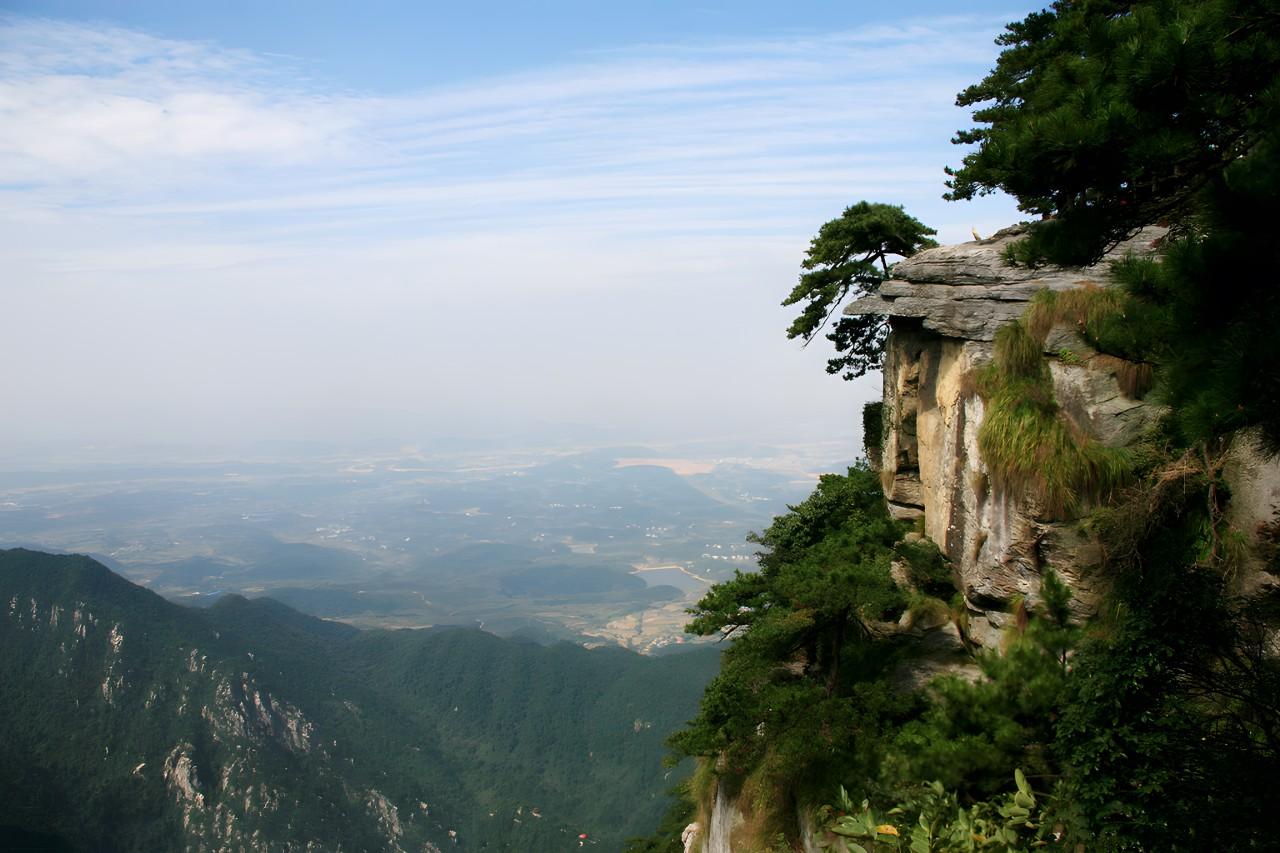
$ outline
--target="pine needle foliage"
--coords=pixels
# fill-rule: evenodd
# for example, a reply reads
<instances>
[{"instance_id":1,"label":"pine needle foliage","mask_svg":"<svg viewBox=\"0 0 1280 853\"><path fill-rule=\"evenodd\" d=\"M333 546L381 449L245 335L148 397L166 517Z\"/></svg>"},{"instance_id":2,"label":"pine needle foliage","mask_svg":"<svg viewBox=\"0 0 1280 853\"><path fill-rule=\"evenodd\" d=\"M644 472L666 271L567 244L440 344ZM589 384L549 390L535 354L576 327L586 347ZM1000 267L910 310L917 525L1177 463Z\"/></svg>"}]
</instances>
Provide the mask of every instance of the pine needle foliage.
<instances>
[{"instance_id":1,"label":"pine needle foliage","mask_svg":"<svg viewBox=\"0 0 1280 853\"><path fill-rule=\"evenodd\" d=\"M848 297L872 294L889 275L892 265L891 259L908 257L921 250L938 245L932 238L937 232L906 213L901 206L861 201L845 209L841 216L822 225L807 251L799 281L782 304L787 307L802 303L802 310L787 330L788 339L801 338L807 346L826 328ZM827 372L852 379L881 368L888 323L880 316L838 317L826 337L840 354L828 361Z\"/></svg>"},{"instance_id":2,"label":"pine needle foliage","mask_svg":"<svg viewBox=\"0 0 1280 853\"><path fill-rule=\"evenodd\" d=\"M1024 630L1011 630L1003 653L987 652L978 657L984 678L974 681L948 674L930 684L928 705L916 719L908 721L895 733L883 769L893 788L907 789L913 780L938 780L970 800L995 796L1006 786L1009 767L1020 767L1040 779L1057 771L1048 749L1054 738L1053 717L1063 703L1068 676L1068 651L1077 643L1082 629L1071 624L1069 610L1070 592L1051 569L1045 575L1037 600L1027 610L1028 620Z\"/></svg>"},{"instance_id":3,"label":"pine needle foliage","mask_svg":"<svg viewBox=\"0 0 1280 853\"><path fill-rule=\"evenodd\" d=\"M706 689L698 717L668 742L677 753L716 761L718 774L740 783L752 778L753 791L771 790L774 785L800 793L812 788L816 795L844 767L838 756L861 755L874 762L877 733L901 702L880 679L896 658L897 649L874 640L873 624L900 617L909 601L889 574L895 545L907 526L889 517L876 474L865 468L852 468L846 476L824 475L813 495L778 518L755 540L761 544L760 569L715 585L691 611L690 632L732 638L722 658L721 672Z\"/></svg>"},{"instance_id":4,"label":"pine needle foliage","mask_svg":"<svg viewBox=\"0 0 1280 853\"><path fill-rule=\"evenodd\" d=\"M996 335L994 361L978 373L977 386L987 406L978 436L979 448L990 472L992 485L1002 493L1029 496L1049 515L1059 517L1070 515L1086 504L1106 499L1130 478L1130 457L1124 450L1107 447L1094 440L1066 419L1055 399L1051 377L1042 353L1043 342L1030 333L1025 322L1020 319L1001 328Z\"/></svg>"},{"instance_id":5,"label":"pine needle foliage","mask_svg":"<svg viewBox=\"0 0 1280 853\"><path fill-rule=\"evenodd\" d=\"M961 167L949 170L949 199L968 199L998 190L1012 194L1026 212L1046 218L1020 247L1026 258L1044 257L1059 264L1094 262L1108 247L1144 225L1165 220L1192 232L1203 209L1201 191L1280 126L1280 3L1272 0L1057 0L1045 8L1009 25L997 41L1004 49L988 77L958 94L957 105L974 107L975 127L957 132L954 143L978 146L965 155Z\"/></svg>"},{"instance_id":6,"label":"pine needle foliage","mask_svg":"<svg viewBox=\"0 0 1280 853\"><path fill-rule=\"evenodd\" d=\"M1177 437L1184 446L1213 441L1232 432L1254 426L1260 427L1267 451L1280 453L1280 334L1280 290L1275 287L1276 270L1280 268L1280 247L1271 231L1280 214L1280 145L1279 141L1235 165L1205 196L1212 199L1213 225L1205 233L1170 242L1160 260L1134 260L1118 265L1115 274L1130 295L1129 335L1150 340L1149 359L1158 363L1158 397L1170 408Z\"/></svg>"}]
</instances>

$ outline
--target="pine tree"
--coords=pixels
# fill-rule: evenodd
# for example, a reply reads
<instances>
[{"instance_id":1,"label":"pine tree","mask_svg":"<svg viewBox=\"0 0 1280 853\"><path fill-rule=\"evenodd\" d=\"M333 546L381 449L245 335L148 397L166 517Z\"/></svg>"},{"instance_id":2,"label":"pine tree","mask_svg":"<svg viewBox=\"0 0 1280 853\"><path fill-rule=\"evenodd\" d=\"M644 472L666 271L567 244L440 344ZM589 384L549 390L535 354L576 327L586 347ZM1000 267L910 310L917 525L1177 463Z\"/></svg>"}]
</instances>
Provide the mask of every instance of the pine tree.
<instances>
[{"instance_id":1,"label":"pine tree","mask_svg":"<svg viewBox=\"0 0 1280 853\"><path fill-rule=\"evenodd\" d=\"M1185 232L1194 231L1204 207L1203 191L1238 161L1262 155L1264 141L1280 128L1280 3L1275 0L1057 0L1048 8L1010 25L997 42L1005 47L989 76L959 94L957 105L978 107L973 115L979 126L958 132L953 142L977 145L950 174L948 199L963 199L1002 190L1016 197L1022 210L1048 219L1023 246L1024 258L1073 263L1095 260L1111 245L1143 226L1165 221Z\"/></svg>"},{"instance_id":2,"label":"pine tree","mask_svg":"<svg viewBox=\"0 0 1280 853\"><path fill-rule=\"evenodd\" d=\"M845 210L841 216L824 224L811 242L802 266L806 271L782 305L806 304L788 329L787 338L803 338L806 346L825 328L849 294L864 295L875 292L891 271L890 258L910 256L923 249L938 245L930 238L937 232L905 213L901 206L861 201ZM843 373L843 378L852 379L879 368L882 364L887 325L882 318L874 316L838 317L827 336L841 355L828 361L827 373Z\"/></svg>"}]
</instances>

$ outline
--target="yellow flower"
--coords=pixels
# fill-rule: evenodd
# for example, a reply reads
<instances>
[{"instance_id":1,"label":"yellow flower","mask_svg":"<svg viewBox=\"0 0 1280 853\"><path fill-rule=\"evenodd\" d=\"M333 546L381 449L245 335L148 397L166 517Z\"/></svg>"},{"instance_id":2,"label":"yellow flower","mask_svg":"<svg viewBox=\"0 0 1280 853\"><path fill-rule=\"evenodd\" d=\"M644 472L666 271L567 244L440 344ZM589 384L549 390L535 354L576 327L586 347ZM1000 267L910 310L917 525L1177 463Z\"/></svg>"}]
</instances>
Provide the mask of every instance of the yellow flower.
<instances>
[{"instance_id":1,"label":"yellow flower","mask_svg":"<svg viewBox=\"0 0 1280 853\"><path fill-rule=\"evenodd\" d=\"M899 836L899 832L895 826L887 824L877 826L877 833L886 835Z\"/></svg>"}]
</instances>

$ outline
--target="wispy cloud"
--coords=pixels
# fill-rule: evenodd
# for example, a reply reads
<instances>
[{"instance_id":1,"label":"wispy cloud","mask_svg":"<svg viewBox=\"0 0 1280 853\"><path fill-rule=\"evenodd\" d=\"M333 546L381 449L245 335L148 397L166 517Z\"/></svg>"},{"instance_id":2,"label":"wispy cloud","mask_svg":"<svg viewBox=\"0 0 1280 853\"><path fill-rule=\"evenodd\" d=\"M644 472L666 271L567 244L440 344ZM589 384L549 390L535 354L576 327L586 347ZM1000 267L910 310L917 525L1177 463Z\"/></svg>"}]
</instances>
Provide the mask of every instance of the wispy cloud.
<instances>
[{"instance_id":1,"label":"wispy cloud","mask_svg":"<svg viewBox=\"0 0 1280 853\"><path fill-rule=\"evenodd\" d=\"M780 301L816 226L859 197L901 203L952 240L1008 222L1012 206L998 199L959 211L940 202L942 166L958 157L946 140L966 118L952 106L954 93L989 67L1000 21L962 17L816 36L635 47L581 55L563 65L392 96L331 86L292 60L110 27L0 16L0 311L0 361L23 369L0 371L0 435L77 434L86 406L120 434L205 431L307 435L319 429L388 430L393 422L420 426L471 412L472 423L533 417L554 420L686 423L719 433L767 423L790 436L799 424L852 423L850 392L824 376L819 348L800 353L784 337Z\"/></svg>"},{"instance_id":2,"label":"wispy cloud","mask_svg":"<svg viewBox=\"0 0 1280 853\"><path fill-rule=\"evenodd\" d=\"M571 65L393 97L323 88L283 57L258 56L205 43L167 40L124 29L10 17L0 28L0 173L6 207L92 206L118 213L202 216L248 211L278 218L339 212L369 224L401 219L412 209L435 221L445 205L461 214L514 223L534 212L558 215L573 205L668 209L680 199L695 201L686 213L722 221L733 212L747 220L768 206L826 186L843 196L927 183L939 191L938 146L958 117L947 108L959 83L987 58L992 21L961 19L787 40L643 47L592 55Z\"/></svg>"}]
</instances>

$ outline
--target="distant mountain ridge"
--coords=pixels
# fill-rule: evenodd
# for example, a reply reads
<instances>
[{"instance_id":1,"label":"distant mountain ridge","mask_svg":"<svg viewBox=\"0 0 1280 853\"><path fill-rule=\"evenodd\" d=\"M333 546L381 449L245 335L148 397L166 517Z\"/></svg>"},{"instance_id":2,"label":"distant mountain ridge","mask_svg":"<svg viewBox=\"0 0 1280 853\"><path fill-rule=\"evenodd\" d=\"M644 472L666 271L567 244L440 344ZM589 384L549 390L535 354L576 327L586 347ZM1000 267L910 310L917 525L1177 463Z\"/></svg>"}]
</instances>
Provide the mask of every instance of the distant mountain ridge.
<instances>
[{"instance_id":1,"label":"distant mountain ridge","mask_svg":"<svg viewBox=\"0 0 1280 853\"><path fill-rule=\"evenodd\" d=\"M568 644L545 647L460 628L371 633L304 615L276 601L228 596L206 610L180 607L122 578L88 557L16 550L0 551L0 816L0 828L55 835L74 850L243 849L301 850L468 849L539 851L578 849L579 832L609 851L655 824L664 807L663 737L694 713L702 688L718 666L712 649L650 659L616 648L588 650Z\"/></svg>"}]
</instances>

